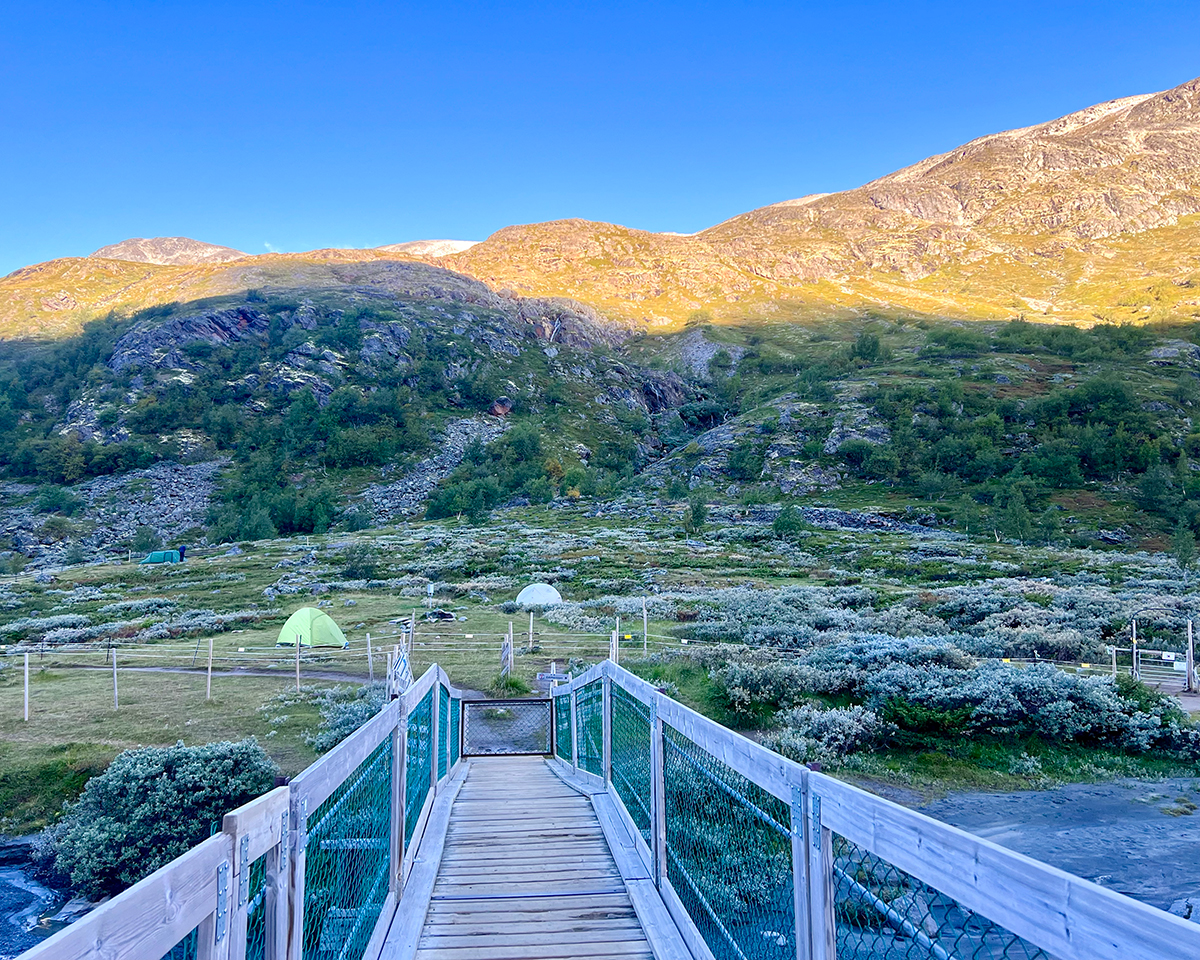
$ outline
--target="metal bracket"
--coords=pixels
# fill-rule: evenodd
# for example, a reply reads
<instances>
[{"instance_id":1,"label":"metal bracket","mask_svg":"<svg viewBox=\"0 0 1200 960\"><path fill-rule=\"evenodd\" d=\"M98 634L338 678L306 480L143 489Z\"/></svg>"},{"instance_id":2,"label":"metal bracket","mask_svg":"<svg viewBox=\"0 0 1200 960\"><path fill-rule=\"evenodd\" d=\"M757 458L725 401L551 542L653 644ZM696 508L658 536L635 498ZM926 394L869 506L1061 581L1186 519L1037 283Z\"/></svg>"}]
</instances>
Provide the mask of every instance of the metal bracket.
<instances>
[{"instance_id":1,"label":"metal bracket","mask_svg":"<svg viewBox=\"0 0 1200 960\"><path fill-rule=\"evenodd\" d=\"M804 814L804 792L802 787L797 786L793 786L791 792L792 798L790 806L791 820L791 827L793 834L798 836L802 835Z\"/></svg>"},{"instance_id":2,"label":"metal bracket","mask_svg":"<svg viewBox=\"0 0 1200 960\"><path fill-rule=\"evenodd\" d=\"M238 874L239 880L238 907L244 906L248 902L249 877L251 866L249 860L250 838L247 833L241 837L239 844Z\"/></svg>"},{"instance_id":3,"label":"metal bracket","mask_svg":"<svg viewBox=\"0 0 1200 960\"><path fill-rule=\"evenodd\" d=\"M217 870L217 879L218 885L215 918L215 941L219 942L224 939L227 930L228 918L229 871L230 867L229 861L225 860L220 863Z\"/></svg>"},{"instance_id":4,"label":"metal bracket","mask_svg":"<svg viewBox=\"0 0 1200 960\"><path fill-rule=\"evenodd\" d=\"M279 848L279 867L280 871L286 870L288 859L289 835L289 815L287 810L283 810L281 817L281 836Z\"/></svg>"},{"instance_id":5,"label":"metal bracket","mask_svg":"<svg viewBox=\"0 0 1200 960\"><path fill-rule=\"evenodd\" d=\"M821 844L821 826L820 797L815 794L812 797L812 842L814 847L819 848Z\"/></svg>"},{"instance_id":6,"label":"metal bracket","mask_svg":"<svg viewBox=\"0 0 1200 960\"><path fill-rule=\"evenodd\" d=\"M296 827L299 832L299 848L302 852L306 849L308 841L308 834L307 821L308 817L307 808L307 798L302 798L301 805L300 820Z\"/></svg>"}]
</instances>

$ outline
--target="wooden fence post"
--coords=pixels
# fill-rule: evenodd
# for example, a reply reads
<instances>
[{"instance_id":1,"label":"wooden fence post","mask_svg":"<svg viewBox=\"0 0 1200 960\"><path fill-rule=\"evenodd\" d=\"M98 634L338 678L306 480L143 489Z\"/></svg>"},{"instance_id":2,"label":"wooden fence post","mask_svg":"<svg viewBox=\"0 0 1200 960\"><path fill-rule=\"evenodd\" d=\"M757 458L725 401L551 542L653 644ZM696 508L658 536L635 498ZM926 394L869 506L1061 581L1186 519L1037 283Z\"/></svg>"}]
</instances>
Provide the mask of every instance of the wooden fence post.
<instances>
[{"instance_id":1,"label":"wooden fence post","mask_svg":"<svg viewBox=\"0 0 1200 960\"><path fill-rule=\"evenodd\" d=\"M795 932L796 960L809 960L812 954L811 931L809 920L810 893L808 885L807 852L808 848L805 812L808 808L807 769L801 773L801 785L792 787L791 818L791 831L793 898Z\"/></svg>"},{"instance_id":2,"label":"wooden fence post","mask_svg":"<svg viewBox=\"0 0 1200 960\"><path fill-rule=\"evenodd\" d=\"M648 615L646 598L643 596L642 605L643 633L643 653L648 654Z\"/></svg>"},{"instance_id":3,"label":"wooden fence post","mask_svg":"<svg viewBox=\"0 0 1200 960\"><path fill-rule=\"evenodd\" d=\"M651 834L651 852L653 863L653 877L656 887L661 888L663 879L667 876L665 787L664 764L664 735L662 719L658 716L657 697L652 705L653 711L650 728L651 734L651 808L652 815Z\"/></svg>"},{"instance_id":4,"label":"wooden fence post","mask_svg":"<svg viewBox=\"0 0 1200 960\"><path fill-rule=\"evenodd\" d=\"M612 724L612 712L611 679L605 675L602 686L603 695L602 704L602 775L606 785L611 783Z\"/></svg>"},{"instance_id":5,"label":"wooden fence post","mask_svg":"<svg viewBox=\"0 0 1200 960\"><path fill-rule=\"evenodd\" d=\"M24 654L24 721L28 723L30 702L29 689L29 654L26 650Z\"/></svg>"},{"instance_id":6,"label":"wooden fence post","mask_svg":"<svg viewBox=\"0 0 1200 960\"><path fill-rule=\"evenodd\" d=\"M366 635L368 668L368 676L369 682L373 683L374 681L372 648L370 631Z\"/></svg>"},{"instance_id":7,"label":"wooden fence post","mask_svg":"<svg viewBox=\"0 0 1200 960\"><path fill-rule=\"evenodd\" d=\"M401 699L398 722L391 734L392 762L389 850L389 889L398 904L403 888L402 865L405 822L405 778L407 738L406 734L407 720Z\"/></svg>"},{"instance_id":8,"label":"wooden fence post","mask_svg":"<svg viewBox=\"0 0 1200 960\"><path fill-rule=\"evenodd\" d=\"M300 678L300 653L301 639L298 633L295 639L295 681L296 691L299 692L301 683Z\"/></svg>"},{"instance_id":9,"label":"wooden fence post","mask_svg":"<svg viewBox=\"0 0 1200 960\"><path fill-rule=\"evenodd\" d=\"M114 706L114 711L119 710L118 682L117 677L117 664L116 651L114 647L112 654L113 682Z\"/></svg>"},{"instance_id":10,"label":"wooden fence post","mask_svg":"<svg viewBox=\"0 0 1200 960\"><path fill-rule=\"evenodd\" d=\"M288 905L289 856L291 839L289 827L290 815L288 809L281 812L281 837L279 845L267 853L264 862L264 900L265 960L286 960L287 954L289 926Z\"/></svg>"},{"instance_id":11,"label":"wooden fence post","mask_svg":"<svg viewBox=\"0 0 1200 960\"><path fill-rule=\"evenodd\" d=\"M1192 619L1187 620L1187 642L1186 675L1185 691L1194 693L1196 690L1196 682L1194 653L1193 630Z\"/></svg>"},{"instance_id":12,"label":"wooden fence post","mask_svg":"<svg viewBox=\"0 0 1200 960\"><path fill-rule=\"evenodd\" d=\"M534 615L533 611L530 611L529 633L528 644L528 651L532 654L534 647Z\"/></svg>"},{"instance_id":13,"label":"wooden fence post","mask_svg":"<svg viewBox=\"0 0 1200 960\"><path fill-rule=\"evenodd\" d=\"M307 798L301 798L293 784L289 814L291 847L289 858L291 868L288 889L288 905L285 911L289 918L287 957L298 960L304 956L303 942L304 920L305 870L306 863L305 848L307 828Z\"/></svg>"},{"instance_id":14,"label":"wooden fence post","mask_svg":"<svg viewBox=\"0 0 1200 960\"><path fill-rule=\"evenodd\" d=\"M809 773L809 814L807 818L807 851L809 902L809 924L811 932L811 960L834 960L836 945L836 926L834 908L832 832L821 824L820 794L812 788L812 777Z\"/></svg>"},{"instance_id":15,"label":"wooden fence post","mask_svg":"<svg viewBox=\"0 0 1200 960\"><path fill-rule=\"evenodd\" d=\"M212 671L213 661L213 638L209 637L207 669L206 700L211 700Z\"/></svg>"},{"instance_id":16,"label":"wooden fence post","mask_svg":"<svg viewBox=\"0 0 1200 960\"><path fill-rule=\"evenodd\" d=\"M431 734L430 755L431 759L430 788L432 794L436 796L438 785L438 767L440 724L440 692L441 686L439 682L435 682L430 689L432 693L431 702Z\"/></svg>"},{"instance_id":17,"label":"wooden fence post","mask_svg":"<svg viewBox=\"0 0 1200 960\"><path fill-rule=\"evenodd\" d=\"M578 774L579 766L579 750L577 695L577 691L573 688L569 695L570 701L571 735L573 767L574 772Z\"/></svg>"}]
</instances>

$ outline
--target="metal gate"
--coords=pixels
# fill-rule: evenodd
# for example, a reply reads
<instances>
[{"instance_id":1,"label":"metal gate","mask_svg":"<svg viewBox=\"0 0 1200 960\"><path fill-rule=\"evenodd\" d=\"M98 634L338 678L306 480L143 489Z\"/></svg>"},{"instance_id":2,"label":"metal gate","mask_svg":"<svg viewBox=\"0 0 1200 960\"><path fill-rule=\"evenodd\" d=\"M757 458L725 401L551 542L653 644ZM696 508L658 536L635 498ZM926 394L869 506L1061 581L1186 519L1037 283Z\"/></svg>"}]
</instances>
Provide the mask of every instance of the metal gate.
<instances>
[{"instance_id":1,"label":"metal gate","mask_svg":"<svg viewBox=\"0 0 1200 960\"><path fill-rule=\"evenodd\" d=\"M462 756L537 755L551 754L552 748L551 699L501 700L463 700Z\"/></svg>"}]
</instances>

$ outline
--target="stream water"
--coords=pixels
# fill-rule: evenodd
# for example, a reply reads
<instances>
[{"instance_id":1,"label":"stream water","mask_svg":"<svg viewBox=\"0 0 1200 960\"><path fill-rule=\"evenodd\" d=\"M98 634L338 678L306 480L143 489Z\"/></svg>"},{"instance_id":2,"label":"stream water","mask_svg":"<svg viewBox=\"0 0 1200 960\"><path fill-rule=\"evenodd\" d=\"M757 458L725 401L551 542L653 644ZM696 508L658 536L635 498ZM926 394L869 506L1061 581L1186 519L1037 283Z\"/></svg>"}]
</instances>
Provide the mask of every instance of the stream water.
<instances>
[{"instance_id":1,"label":"stream water","mask_svg":"<svg viewBox=\"0 0 1200 960\"><path fill-rule=\"evenodd\" d=\"M56 922L49 920L63 905L65 897L34 880L22 866L0 866L0 960L11 960L64 925L61 921Z\"/></svg>"}]
</instances>

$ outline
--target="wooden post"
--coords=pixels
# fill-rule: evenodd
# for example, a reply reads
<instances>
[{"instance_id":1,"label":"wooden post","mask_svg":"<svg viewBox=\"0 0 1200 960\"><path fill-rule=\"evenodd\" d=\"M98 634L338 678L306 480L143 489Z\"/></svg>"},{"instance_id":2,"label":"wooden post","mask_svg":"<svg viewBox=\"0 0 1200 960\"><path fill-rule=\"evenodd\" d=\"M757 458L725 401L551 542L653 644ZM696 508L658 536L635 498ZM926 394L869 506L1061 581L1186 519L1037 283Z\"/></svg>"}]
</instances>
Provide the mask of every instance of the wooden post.
<instances>
[{"instance_id":1,"label":"wooden post","mask_svg":"<svg viewBox=\"0 0 1200 960\"><path fill-rule=\"evenodd\" d=\"M114 710L119 710L119 705L118 690L117 669L116 652L114 647L112 659L113 677Z\"/></svg>"},{"instance_id":2,"label":"wooden post","mask_svg":"<svg viewBox=\"0 0 1200 960\"><path fill-rule=\"evenodd\" d=\"M1117 664L1117 652L1115 643L1112 648L1112 675L1115 679L1118 671Z\"/></svg>"},{"instance_id":3,"label":"wooden post","mask_svg":"<svg viewBox=\"0 0 1200 960\"><path fill-rule=\"evenodd\" d=\"M410 663L415 646L415 641L417 622L417 611L415 607L412 612L411 630L409 632L408 650Z\"/></svg>"},{"instance_id":4,"label":"wooden post","mask_svg":"<svg viewBox=\"0 0 1200 960\"><path fill-rule=\"evenodd\" d=\"M408 746L408 717L404 699L400 697L398 724L396 733L398 740L398 766L393 778L394 793L393 820L392 827L394 836L395 856L394 867L396 874L393 887L399 900L404 883L405 839L407 816L407 768Z\"/></svg>"},{"instance_id":5,"label":"wooden post","mask_svg":"<svg viewBox=\"0 0 1200 960\"><path fill-rule=\"evenodd\" d=\"M644 639L643 650L644 654L648 653L648 615L646 598L643 597L642 605L643 633L643 641Z\"/></svg>"},{"instance_id":6,"label":"wooden post","mask_svg":"<svg viewBox=\"0 0 1200 960\"><path fill-rule=\"evenodd\" d=\"M1137 646L1138 642L1137 638L1136 619L1131 622L1132 649L1131 674L1137 680L1140 676L1138 650Z\"/></svg>"},{"instance_id":7,"label":"wooden post","mask_svg":"<svg viewBox=\"0 0 1200 960\"><path fill-rule=\"evenodd\" d=\"M286 809L281 815L281 843L266 853L264 861L264 894L263 901L265 938L264 951L266 960L286 960L288 940L288 869L290 837L288 827L289 813Z\"/></svg>"},{"instance_id":8,"label":"wooden post","mask_svg":"<svg viewBox=\"0 0 1200 960\"><path fill-rule=\"evenodd\" d=\"M571 734L573 769L578 774L579 764L579 758L578 745L579 741L578 728L577 691L573 690L569 693L570 701Z\"/></svg>"},{"instance_id":9,"label":"wooden post","mask_svg":"<svg viewBox=\"0 0 1200 960\"><path fill-rule=\"evenodd\" d=\"M213 638L209 637L207 671L206 700L211 700L212 666L213 664Z\"/></svg>"},{"instance_id":10,"label":"wooden post","mask_svg":"<svg viewBox=\"0 0 1200 960\"><path fill-rule=\"evenodd\" d=\"M369 682L374 683L372 647L370 631L366 635L368 668L368 672Z\"/></svg>"},{"instance_id":11,"label":"wooden post","mask_svg":"<svg viewBox=\"0 0 1200 960\"><path fill-rule=\"evenodd\" d=\"M289 814L290 832L290 847L288 858L290 865L290 882L288 886L288 904L283 913L289 917L287 933L288 946L286 952L288 957L297 958L303 957L305 876L306 865L307 800L300 797L294 783L291 789Z\"/></svg>"},{"instance_id":12,"label":"wooden post","mask_svg":"<svg viewBox=\"0 0 1200 960\"><path fill-rule=\"evenodd\" d=\"M534 646L534 614L532 610L530 613L528 646L528 651L532 654Z\"/></svg>"},{"instance_id":13,"label":"wooden post","mask_svg":"<svg viewBox=\"0 0 1200 960\"><path fill-rule=\"evenodd\" d=\"M807 807L807 780L808 770L801 772L802 785L792 787L791 820L791 836L793 879L793 903L796 949L796 960L808 960L811 955L809 912L810 895L808 887L807 852L808 848L805 811Z\"/></svg>"},{"instance_id":14,"label":"wooden post","mask_svg":"<svg viewBox=\"0 0 1200 960\"><path fill-rule=\"evenodd\" d=\"M616 616L615 643L615 649L619 650L619 645L621 637L621 628L620 617Z\"/></svg>"},{"instance_id":15,"label":"wooden post","mask_svg":"<svg viewBox=\"0 0 1200 960\"><path fill-rule=\"evenodd\" d=\"M438 762L440 746L440 683L435 682L431 688L432 693L431 704L431 736L430 755L431 759L430 784L430 793L436 796L438 784Z\"/></svg>"},{"instance_id":16,"label":"wooden post","mask_svg":"<svg viewBox=\"0 0 1200 960\"><path fill-rule=\"evenodd\" d=\"M811 960L834 960L836 929L834 906L833 860L832 849L832 832L821 824L820 797L811 787L812 775L807 776L810 786L809 794L810 806L806 833L809 874L809 910L811 937Z\"/></svg>"},{"instance_id":17,"label":"wooden post","mask_svg":"<svg viewBox=\"0 0 1200 960\"><path fill-rule=\"evenodd\" d=\"M29 717L29 706L30 702L29 693L29 655L27 651L24 654L24 721L28 723Z\"/></svg>"},{"instance_id":18,"label":"wooden post","mask_svg":"<svg viewBox=\"0 0 1200 960\"><path fill-rule=\"evenodd\" d=\"M300 661L300 655L301 637L297 633L295 640L295 681L296 691L299 692L301 684Z\"/></svg>"},{"instance_id":19,"label":"wooden post","mask_svg":"<svg viewBox=\"0 0 1200 960\"><path fill-rule=\"evenodd\" d=\"M1187 620L1187 647L1185 691L1195 693L1196 689L1195 664L1194 657L1193 630L1192 619Z\"/></svg>"},{"instance_id":20,"label":"wooden post","mask_svg":"<svg viewBox=\"0 0 1200 960\"><path fill-rule=\"evenodd\" d=\"M603 677L602 720L602 775L606 784L611 783L611 761L612 717L611 679L607 676Z\"/></svg>"},{"instance_id":21,"label":"wooden post","mask_svg":"<svg viewBox=\"0 0 1200 960\"><path fill-rule=\"evenodd\" d=\"M403 886L402 875L404 820L403 770L405 761L404 740L401 736L402 722L391 730L391 744L392 762L389 837L389 890L393 895L395 903L399 900Z\"/></svg>"},{"instance_id":22,"label":"wooden post","mask_svg":"<svg viewBox=\"0 0 1200 960\"><path fill-rule=\"evenodd\" d=\"M661 719L657 714L657 698L654 705L655 710L650 728L651 732L651 806L652 813L651 852L653 863L653 877L656 887L661 888L663 878L667 877L666 854L666 825L663 724Z\"/></svg>"}]
</instances>

